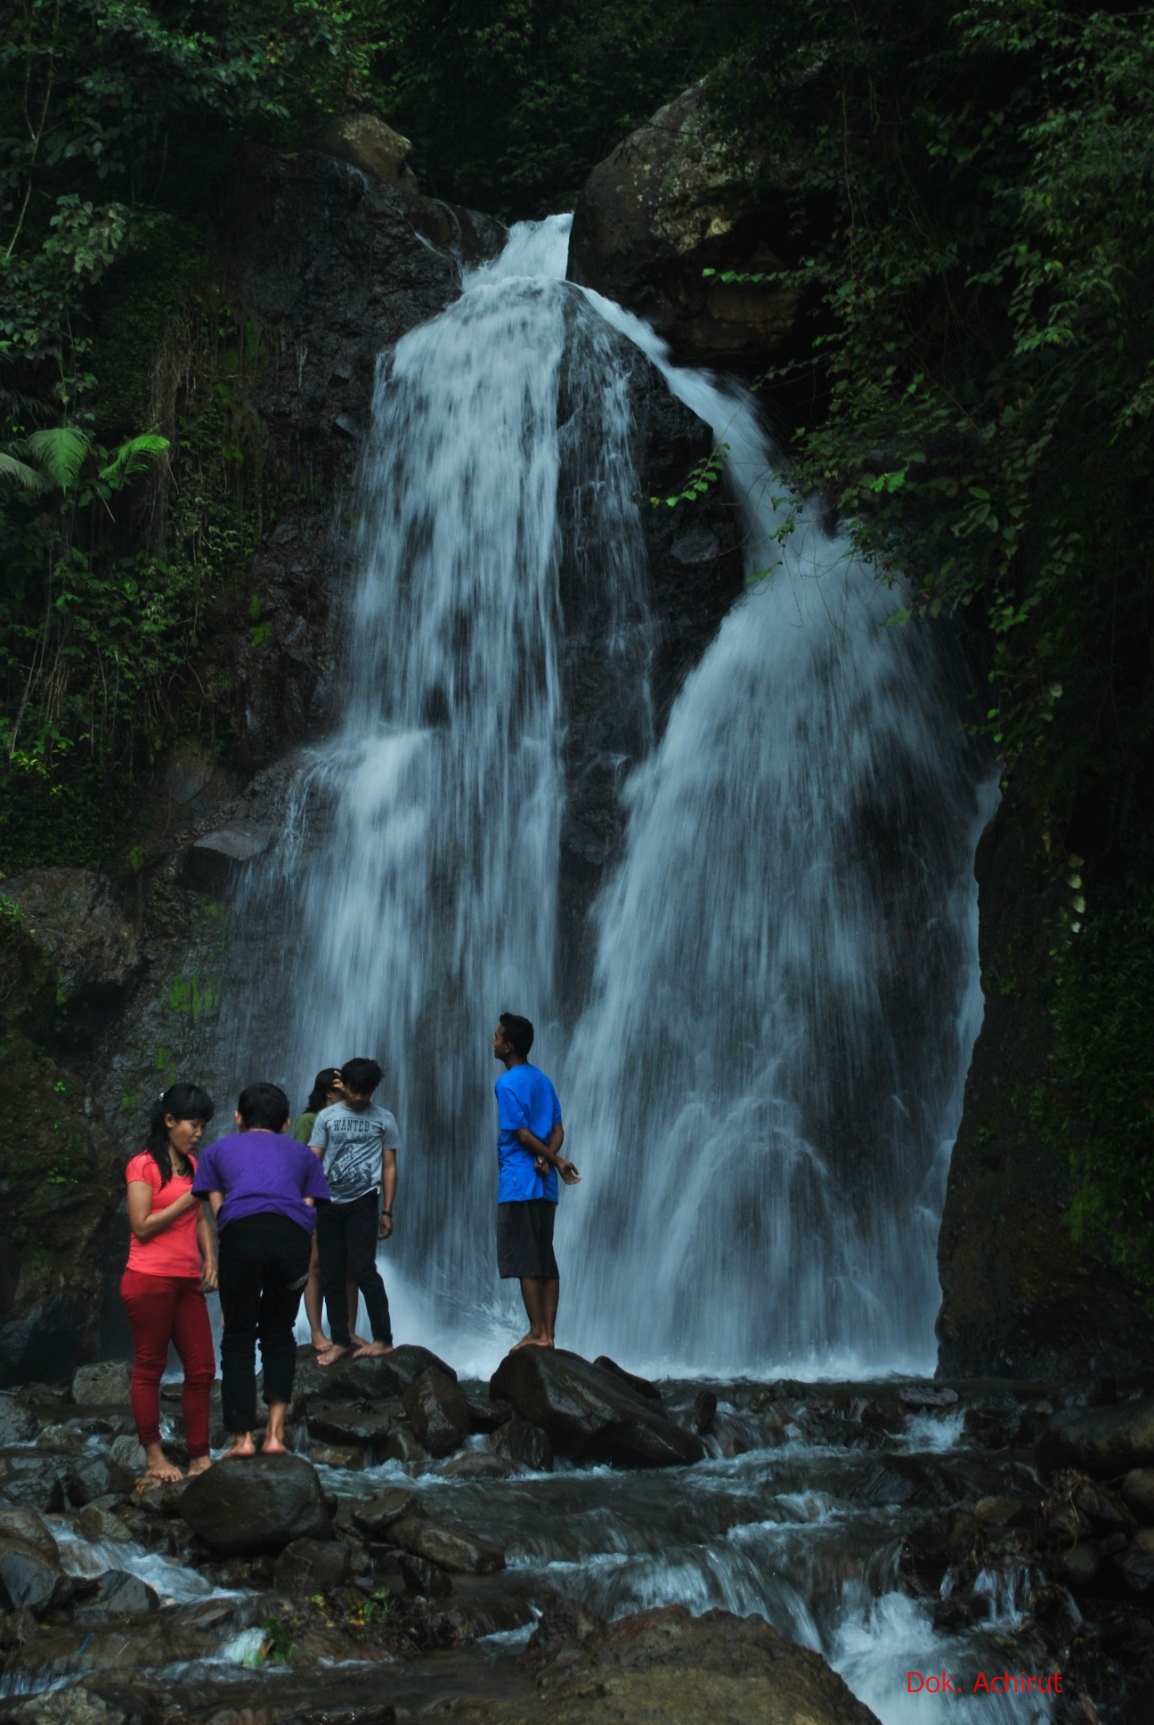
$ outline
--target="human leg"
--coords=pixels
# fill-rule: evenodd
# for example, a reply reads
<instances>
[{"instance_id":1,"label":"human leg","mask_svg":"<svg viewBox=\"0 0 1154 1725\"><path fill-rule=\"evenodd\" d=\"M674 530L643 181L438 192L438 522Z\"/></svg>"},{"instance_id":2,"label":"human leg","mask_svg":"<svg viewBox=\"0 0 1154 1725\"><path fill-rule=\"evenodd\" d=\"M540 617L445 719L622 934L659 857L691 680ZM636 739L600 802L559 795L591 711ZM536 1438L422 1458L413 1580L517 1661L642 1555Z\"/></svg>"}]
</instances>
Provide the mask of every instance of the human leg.
<instances>
[{"instance_id":1,"label":"human leg","mask_svg":"<svg viewBox=\"0 0 1154 1725\"><path fill-rule=\"evenodd\" d=\"M304 1296L304 1303L310 1329L310 1344L318 1352L327 1348L329 1343L323 1329L323 1290L318 1247L314 1234L310 1258L309 1279Z\"/></svg>"},{"instance_id":2,"label":"human leg","mask_svg":"<svg viewBox=\"0 0 1154 1725\"><path fill-rule=\"evenodd\" d=\"M174 1482L182 1477L180 1470L165 1455L160 1439L159 1420L159 1384L166 1364L176 1302L175 1278L148 1275L126 1270L122 1278L121 1291L133 1335L134 1359L130 1395L139 1440L146 1452L145 1476L164 1482Z\"/></svg>"},{"instance_id":3,"label":"human leg","mask_svg":"<svg viewBox=\"0 0 1154 1725\"><path fill-rule=\"evenodd\" d=\"M543 1284L543 1316L547 1345L554 1346L557 1311L559 1302L559 1278L555 1277L546 1280Z\"/></svg>"},{"instance_id":4,"label":"human leg","mask_svg":"<svg viewBox=\"0 0 1154 1725\"><path fill-rule=\"evenodd\" d=\"M268 1216L269 1249L259 1307L258 1327L268 1416L262 1450L264 1454L285 1453L284 1426L295 1375L296 1351L293 1329L308 1274L312 1237L285 1216Z\"/></svg>"},{"instance_id":5,"label":"human leg","mask_svg":"<svg viewBox=\"0 0 1154 1725\"><path fill-rule=\"evenodd\" d=\"M218 1281L223 1323L221 1351L222 1407L225 1429L235 1437L228 1455L251 1455L256 1453L252 1435L256 1417L255 1354L266 1248L262 1227L265 1217L259 1214L234 1221L219 1233Z\"/></svg>"},{"instance_id":6,"label":"human leg","mask_svg":"<svg viewBox=\"0 0 1154 1725\"><path fill-rule=\"evenodd\" d=\"M183 1365L182 1407L191 1474L202 1472L209 1464L210 1397L216 1369L211 1330L205 1299L197 1278L178 1278L181 1284L177 1292L173 1325L173 1341Z\"/></svg>"},{"instance_id":7,"label":"human leg","mask_svg":"<svg viewBox=\"0 0 1154 1725\"><path fill-rule=\"evenodd\" d=\"M327 1203L317 1205L317 1227L316 1234L325 1303L331 1340L328 1346L319 1356L320 1364L328 1364L349 1350L351 1339L348 1321L347 1294L345 1285L348 1268L346 1239L343 1212L348 1207Z\"/></svg>"},{"instance_id":8,"label":"human leg","mask_svg":"<svg viewBox=\"0 0 1154 1725\"><path fill-rule=\"evenodd\" d=\"M379 1213L376 1193L371 1193L342 1208L347 1212L344 1219L346 1246L349 1268L364 1298L372 1332L373 1344L361 1352L379 1353L392 1348L392 1331L388 1301L384 1283L376 1263Z\"/></svg>"},{"instance_id":9,"label":"human leg","mask_svg":"<svg viewBox=\"0 0 1154 1725\"><path fill-rule=\"evenodd\" d=\"M354 1276L349 1271L346 1275L346 1291L348 1302L348 1318L351 1342L354 1348L364 1347L368 1345L366 1338L359 1334L357 1329L359 1314L360 1291Z\"/></svg>"},{"instance_id":10,"label":"human leg","mask_svg":"<svg viewBox=\"0 0 1154 1725\"><path fill-rule=\"evenodd\" d=\"M546 1326L544 1292L546 1285L542 1279L534 1277L520 1277L520 1285L522 1298L529 1324L529 1331L513 1346L517 1348L529 1345L549 1346Z\"/></svg>"},{"instance_id":11,"label":"human leg","mask_svg":"<svg viewBox=\"0 0 1154 1725\"><path fill-rule=\"evenodd\" d=\"M528 1332L513 1346L552 1346L559 1291L558 1269L552 1243L556 1206L547 1200L523 1200L503 1203L498 1206L498 1259L500 1274L505 1278L518 1277L529 1324Z\"/></svg>"}]
</instances>

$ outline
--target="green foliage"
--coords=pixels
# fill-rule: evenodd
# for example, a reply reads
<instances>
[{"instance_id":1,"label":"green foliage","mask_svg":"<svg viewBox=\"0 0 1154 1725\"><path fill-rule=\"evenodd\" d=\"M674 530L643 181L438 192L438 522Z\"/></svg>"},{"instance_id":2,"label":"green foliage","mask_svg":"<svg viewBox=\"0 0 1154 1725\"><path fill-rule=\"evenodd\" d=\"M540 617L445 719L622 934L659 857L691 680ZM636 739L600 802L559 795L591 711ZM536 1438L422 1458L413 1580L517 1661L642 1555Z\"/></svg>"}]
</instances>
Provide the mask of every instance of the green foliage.
<instances>
[{"instance_id":1,"label":"green foliage","mask_svg":"<svg viewBox=\"0 0 1154 1725\"><path fill-rule=\"evenodd\" d=\"M1062 1136L1069 1144L1076 1188L1070 1217L1076 1237L1154 1292L1154 887L1145 871L1104 892L1084 930L1056 958L1053 1015L1057 1037L1053 1062L1057 1106L1068 1105Z\"/></svg>"},{"instance_id":2,"label":"green foliage","mask_svg":"<svg viewBox=\"0 0 1154 1725\"><path fill-rule=\"evenodd\" d=\"M1149 190L1154 111L1154 13L1084 12L1038 0L932 1L797 0L763 11L742 55L713 81L713 107L747 158L751 133L760 140L780 214L775 247L790 259L782 277L801 292L810 344L801 367L817 408L794 438L798 486L828 497L882 577L902 585L895 623L921 615L965 617L989 664L989 695L973 716L1034 794L1040 824L1053 834L1087 819L1113 842L1145 817L1154 731L1149 550L1154 531L1151 473L1154 396L1154 207Z\"/></svg>"},{"instance_id":3,"label":"green foliage","mask_svg":"<svg viewBox=\"0 0 1154 1725\"><path fill-rule=\"evenodd\" d=\"M260 1662L271 1664L288 1664L295 1647L289 1623L277 1616L269 1616L264 1619L260 1627L265 1638L261 1652Z\"/></svg>"}]
</instances>

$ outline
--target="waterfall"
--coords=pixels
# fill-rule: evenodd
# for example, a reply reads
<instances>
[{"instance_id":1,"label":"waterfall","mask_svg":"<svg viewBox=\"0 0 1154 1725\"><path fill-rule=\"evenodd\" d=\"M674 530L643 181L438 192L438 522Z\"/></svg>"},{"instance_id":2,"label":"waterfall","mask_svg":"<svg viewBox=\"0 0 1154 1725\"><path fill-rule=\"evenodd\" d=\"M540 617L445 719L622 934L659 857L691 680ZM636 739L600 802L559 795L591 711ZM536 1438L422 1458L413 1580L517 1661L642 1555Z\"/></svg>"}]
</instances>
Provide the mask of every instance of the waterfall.
<instances>
[{"instance_id":1,"label":"waterfall","mask_svg":"<svg viewBox=\"0 0 1154 1725\"><path fill-rule=\"evenodd\" d=\"M704 375L676 370L645 325L563 278L566 221L517 227L502 258L466 277L461 299L382 358L361 482L355 585L342 623L344 722L300 773L279 858L244 889L255 926L291 925L274 1030L233 1028L247 1070L277 1071L296 1099L318 1066L366 1053L380 1058L403 1135L397 1234L384 1260L402 1335L490 1364L513 1328L514 1289L498 1290L492 1250L495 1123L489 1033L504 1006L537 1022L536 1060L557 1079L582 1184L561 1200L562 1342L648 1368L836 1370L932 1367L936 1235L966 1066L980 1016L972 851L989 804L962 730L949 642L926 629L885 627L897 599L806 511L790 524L768 444L749 402ZM642 352L728 449L727 480L746 518L749 573L770 570L732 610L655 740L647 671L654 637L626 378ZM623 855L593 909L593 980L575 1007L558 983L559 845L567 799L565 641L579 618L616 693L628 826Z\"/></svg>"}]
</instances>

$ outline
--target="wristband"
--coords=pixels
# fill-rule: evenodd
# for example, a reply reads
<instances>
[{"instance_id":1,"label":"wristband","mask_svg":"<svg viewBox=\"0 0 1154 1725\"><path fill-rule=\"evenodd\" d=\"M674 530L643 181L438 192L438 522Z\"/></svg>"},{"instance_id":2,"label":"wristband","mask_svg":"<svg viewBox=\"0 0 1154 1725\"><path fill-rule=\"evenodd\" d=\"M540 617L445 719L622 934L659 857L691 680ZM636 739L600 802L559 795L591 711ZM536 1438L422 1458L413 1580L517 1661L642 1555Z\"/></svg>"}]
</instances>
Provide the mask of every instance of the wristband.
<instances>
[{"instance_id":1,"label":"wristband","mask_svg":"<svg viewBox=\"0 0 1154 1725\"><path fill-rule=\"evenodd\" d=\"M384 1216L388 1216L391 1220L392 1216L392 1212L391 1209L382 1209L381 1214Z\"/></svg>"}]
</instances>

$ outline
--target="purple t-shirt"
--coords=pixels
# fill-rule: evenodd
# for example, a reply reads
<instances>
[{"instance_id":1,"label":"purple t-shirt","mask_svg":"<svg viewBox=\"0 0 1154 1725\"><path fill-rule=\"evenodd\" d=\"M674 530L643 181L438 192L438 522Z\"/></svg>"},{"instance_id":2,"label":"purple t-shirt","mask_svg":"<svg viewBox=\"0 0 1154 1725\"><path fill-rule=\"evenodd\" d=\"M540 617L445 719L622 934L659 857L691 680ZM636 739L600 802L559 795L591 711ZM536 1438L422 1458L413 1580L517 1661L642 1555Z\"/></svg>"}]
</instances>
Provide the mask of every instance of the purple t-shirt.
<instances>
[{"instance_id":1,"label":"purple t-shirt","mask_svg":"<svg viewBox=\"0 0 1154 1725\"><path fill-rule=\"evenodd\" d=\"M225 1197L217 1217L218 1233L234 1221L260 1213L280 1213L310 1233L315 1230L315 1209L303 1202L307 1197L326 1202L330 1195L319 1160L314 1153L287 1135L254 1130L223 1137L201 1152L192 1189L199 1198L219 1190Z\"/></svg>"}]
</instances>

